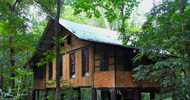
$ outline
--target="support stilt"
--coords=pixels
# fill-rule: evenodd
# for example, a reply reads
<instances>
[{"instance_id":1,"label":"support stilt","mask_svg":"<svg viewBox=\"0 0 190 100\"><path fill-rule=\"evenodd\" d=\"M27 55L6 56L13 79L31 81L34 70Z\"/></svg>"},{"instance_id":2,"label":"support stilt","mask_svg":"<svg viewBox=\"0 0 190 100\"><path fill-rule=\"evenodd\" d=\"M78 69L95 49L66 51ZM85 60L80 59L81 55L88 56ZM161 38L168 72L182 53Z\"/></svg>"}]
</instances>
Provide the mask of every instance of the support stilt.
<instances>
[{"instance_id":1,"label":"support stilt","mask_svg":"<svg viewBox=\"0 0 190 100\"><path fill-rule=\"evenodd\" d=\"M111 100L117 100L117 90L115 88L111 90Z\"/></svg>"},{"instance_id":2,"label":"support stilt","mask_svg":"<svg viewBox=\"0 0 190 100\"><path fill-rule=\"evenodd\" d=\"M36 100L36 91L37 90L33 89L32 94L32 100Z\"/></svg>"},{"instance_id":3,"label":"support stilt","mask_svg":"<svg viewBox=\"0 0 190 100\"><path fill-rule=\"evenodd\" d=\"M39 90L37 90L37 99L39 100Z\"/></svg>"},{"instance_id":4,"label":"support stilt","mask_svg":"<svg viewBox=\"0 0 190 100\"><path fill-rule=\"evenodd\" d=\"M92 87L91 93L92 97L91 95L91 100L97 100L97 93L96 89Z\"/></svg>"},{"instance_id":5,"label":"support stilt","mask_svg":"<svg viewBox=\"0 0 190 100\"><path fill-rule=\"evenodd\" d=\"M46 87L44 90L44 94L45 100L49 100L47 99L48 93L48 89Z\"/></svg>"}]
</instances>

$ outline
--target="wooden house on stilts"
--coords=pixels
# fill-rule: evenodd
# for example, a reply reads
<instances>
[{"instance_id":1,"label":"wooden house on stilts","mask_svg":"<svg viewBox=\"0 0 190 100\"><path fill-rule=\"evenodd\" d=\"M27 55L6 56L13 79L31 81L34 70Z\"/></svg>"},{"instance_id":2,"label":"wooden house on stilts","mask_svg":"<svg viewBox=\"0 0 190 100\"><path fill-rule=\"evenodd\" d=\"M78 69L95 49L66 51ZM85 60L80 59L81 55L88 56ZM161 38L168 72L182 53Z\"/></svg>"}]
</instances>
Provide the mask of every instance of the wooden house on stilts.
<instances>
[{"instance_id":1,"label":"wooden house on stilts","mask_svg":"<svg viewBox=\"0 0 190 100\"><path fill-rule=\"evenodd\" d=\"M78 87L76 90L80 91L80 88L91 88L91 100L97 100L97 90L101 90L101 98L103 99L108 98L108 100L141 100L141 92L150 92L150 99L154 98L155 93L159 91L159 84L155 82L151 82L151 84L148 80L132 81L135 79L131 76L136 72L132 72L133 69L140 64L149 64L154 63L145 57L144 57L141 62L133 62L132 60L135 55L134 48L126 47L121 45L121 41L117 39L118 37L117 32L100 28L94 27L60 19L59 26L61 31L60 36L67 40L62 44L66 49L60 52L60 80L67 80L74 85ZM55 35L54 24L55 24L54 19L51 18L48 23L46 28L37 46L37 51L33 55L29 62L29 67L34 70L33 93L33 100L35 100L39 96L38 91L43 91L48 92L49 89L55 88L55 86L48 86L44 84L56 78L55 73L55 62L47 62L43 67L37 67L36 63L40 61L40 59L44 57L43 53L53 48L55 44L49 41L53 41L52 37L56 36Z\"/></svg>"}]
</instances>

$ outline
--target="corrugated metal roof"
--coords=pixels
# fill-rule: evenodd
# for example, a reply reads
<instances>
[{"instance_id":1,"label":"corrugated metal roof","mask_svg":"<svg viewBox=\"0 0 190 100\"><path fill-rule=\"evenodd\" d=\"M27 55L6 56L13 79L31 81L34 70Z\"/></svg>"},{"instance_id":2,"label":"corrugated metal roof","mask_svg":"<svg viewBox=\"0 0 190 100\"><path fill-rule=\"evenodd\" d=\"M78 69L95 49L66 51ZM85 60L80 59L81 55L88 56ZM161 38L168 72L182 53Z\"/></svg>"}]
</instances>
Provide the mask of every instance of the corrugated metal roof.
<instances>
[{"instance_id":1,"label":"corrugated metal roof","mask_svg":"<svg viewBox=\"0 0 190 100\"><path fill-rule=\"evenodd\" d=\"M79 38L83 40L98 42L112 44L118 45L122 45L122 41L118 39L119 34L115 31L105 29L91 26L77 23L76 22L72 22L67 20L60 19L59 23L64 27L67 29Z\"/></svg>"},{"instance_id":2,"label":"corrugated metal roof","mask_svg":"<svg viewBox=\"0 0 190 100\"><path fill-rule=\"evenodd\" d=\"M87 25L81 24L74 22L66 20L60 19L59 23L61 23L59 24L67 29L67 30L71 32L79 38L79 39L84 40L96 42L110 44L122 46L122 41L118 39L119 34L115 31L105 29L91 26ZM51 17L42 35L36 48L37 50L29 60L30 66L35 66L33 65L36 61L37 63L40 59L40 58L44 57L43 53L52 48L53 45L55 45L54 43L50 42L47 43L47 41L53 41L52 37L55 36L54 31L55 33L54 28L55 28L54 23L55 20L52 18ZM63 31L65 31L64 29Z\"/></svg>"}]
</instances>

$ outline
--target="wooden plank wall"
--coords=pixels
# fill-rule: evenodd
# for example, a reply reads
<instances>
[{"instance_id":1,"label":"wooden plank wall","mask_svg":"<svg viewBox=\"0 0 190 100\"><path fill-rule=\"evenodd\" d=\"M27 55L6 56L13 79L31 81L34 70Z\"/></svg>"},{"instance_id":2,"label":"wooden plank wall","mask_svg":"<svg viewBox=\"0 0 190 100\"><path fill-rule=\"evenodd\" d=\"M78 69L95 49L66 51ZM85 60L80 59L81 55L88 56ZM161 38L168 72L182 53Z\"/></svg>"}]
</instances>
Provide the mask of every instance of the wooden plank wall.
<instances>
[{"instance_id":1,"label":"wooden plank wall","mask_svg":"<svg viewBox=\"0 0 190 100\"><path fill-rule=\"evenodd\" d=\"M44 73L43 77L44 79L35 79L35 75L34 74L33 81L33 89L44 89L45 85L45 67L44 68L44 72L43 75Z\"/></svg>"},{"instance_id":2,"label":"wooden plank wall","mask_svg":"<svg viewBox=\"0 0 190 100\"><path fill-rule=\"evenodd\" d=\"M63 66L62 71L63 75L61 79L62 80L67 80L72 84L75 86L84 87L88 86L92 86L93 84L93 71L94 65L93 58L94 60L93 49L93 44L91 42L83 41L82 41L78 38L75 35L71 34L71 44L69 45L67 45L67 38L66 40L64 44L64 45L66 49L62 51L61 50L61 54L65 53L65 55L62 55L62 64ZM82 47L86 47L84 46L90 46L89 49L89 76L82 77ZM70 78L70 61L70 53L68 52L75 50L75 78ZM46 75L46 81L48 82L52 82L48 79L49 73L49 67L47 62ZM55 79L55 60L53 63L52 69L53 67L53 79ZM55 85L53 85L48 88L55 88ZM67 85L69 84L64 84Z\"/></svg>"},{"instance_id":3,"label":"wooden plank wall","mask_svg":"<svg viewBox=\"0 0 190 100\"><path fill-rule=\"evenodd\" d=\"M95 65L94 80L94 87L114 87L115 85L115 79L114 64L114 48L111 46L103 44L96 44L95 49ZM107 60L108 64L108 71L101 71L100 68L100 53L101 53L104 52L108 53L108 57L107 59L108 61Z\"/></svg>"},{"instance_id":4,"label":"wooden plank wall","mask_svg":"<svg viewBox=\"0 0 190 100\"><path fill-rule=\"evenodd\" d=\"M136 73L131 71L135 68L129 60L127 56L128 56L127 54L132 52L127 52L131 50L121 49L117 49L116 52L116 70L117 68L116 75L116 81L117 87L140 87L138 86L142 85L142 87L158 87L160 86L158 82L150 82L150 80L142 80L141 82L139 81L134 81L134 78L131 76ZM145 57L143 57L142 61L141 59L141 64L149 64L149 62L147 58Z\"/></svg>"},{"instance_id":5,"label":"wooden plank wall","mask_svg":"<svg viewBox=\"0 0 190 100\"><path fill-rule=\"evenodd\" d=\"M114 69L114 48L111 46L110 46L103 44L96 44L95 51L95 55L94 53L95 57L95 73L98 72L100 72L100 53L103 52L107 52L108 54L108 60L107 58L108 62L108 69L109 71L113 71Z\"/></svg>"},{"instance_id":6,"label":"wooden plank wall","mask_svg":"<svg viewBox=\"0 0 190 100\"><path fill-rule=\"evenodd\" d=\"M151 82L150 84L149 80L135 81L134 83L134 78L131 76L135 73L131 71L135 68L129 59L130 59L128 53L132 53L132 50L127 48L116 48L113 46L102 44L96 44L95 53L95 65L94 82L94 87L112 87L114 86L115 76L114 69L114 65L116 65L116 87L138 87L141 85L144 87L159 87L159 84L156 82ZM100 53L106 51L108 52L108 71L100 71ZM142 64L148 64L149 60L145 57L143 57Z\"/></svg>"},{"instance_id":7,"label":"wooden plank wall","mask_svg":"<svg viewBox=\"0 0 190 100\"><path fill-rule=\"evenodd\" d=\"M34 86L33 84L33 89L44 89L44 87L45 79L37 79L35 80L34 78L33 82Z\"/></svg>"},{"instance_id":8,"label":"wooden plank wall","mask_svg":"<svg viewBox=\"0 0 190 100\"><path fill-rule=\"evenodd\" d=\"M113 71L101 71L103 72L94 73L94 87L114 87L115 85L115 72Z\"/></svg>"},{"instance_id":9,"label":"wooden plank wall","mask_svg":"<svg viewBox=\"0 0 190 100\"><path fill-rule=\"evenodd\" d=\"M135 79L131 76L135 73L128 71L116 71L116 81L117 87L139 87L140 85L140 81L136 82L132 81Z\"/></svg>"},{"instance_id":10,"label":"wooden plank wall","mask_svg":"<svg viewBox=\"0 0 190 100\"><path fill-rule=\"evenodd\" d=\"M134 81L134 77L131 76L134 74L135 74L135 72L127 71L117 71L116 74L116 78L117 82L116 80L117 86L118 87L139 87L141 85L143 87L160 87L159 83L154 81L150 82L150 80L142 80L141 82L139 81Z\"/></svg>"}]
</instances>

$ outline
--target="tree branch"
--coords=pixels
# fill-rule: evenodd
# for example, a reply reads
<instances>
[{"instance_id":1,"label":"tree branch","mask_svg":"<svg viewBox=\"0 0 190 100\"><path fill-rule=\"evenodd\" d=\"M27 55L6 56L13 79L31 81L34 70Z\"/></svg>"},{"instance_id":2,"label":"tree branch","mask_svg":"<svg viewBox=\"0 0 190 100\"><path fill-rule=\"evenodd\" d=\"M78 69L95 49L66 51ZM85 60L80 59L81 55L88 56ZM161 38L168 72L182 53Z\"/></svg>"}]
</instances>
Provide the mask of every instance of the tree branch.
<instances>
[{"instance_id":1,"label":"tree branch","mask_svg":"<svg viewBox=\"0 0 190 100\"><path fill-rule=\"evenodd\" d=\"M12 7L12 10L14 10L16 5L18 1L19 0L16 0Z\"/></svg>"},{"instance_id":2,"label":"tree branch","mask_svg":"<svg viewBox=\"0 0 190 100\"><path fill-rule=\"evenodd\" d=\"M46 8L51 15L51 16L55 18L55 17L48 7L41 3L35 0L34 0L35 2Z\"/></svg>"},{"instance_id":3,"label":"tree branch","mask_svg":"<svg viewBox=\"0 0 190 100\"><path fill-rule=\"evenodd\" d=\"M125 24L124 20L124 16L123 9L124 8L123 4L123 0L122 0L121 5L121 12L122 16L121 14L122 18L122 25L121 32L125 32L125 31L124 25L125 27L124 23Z\"/></svg>"}]
</instances>

